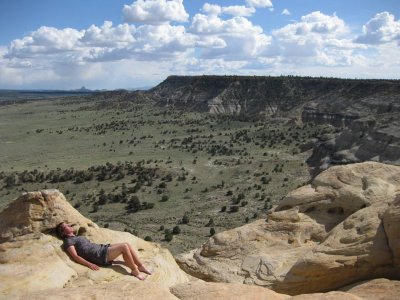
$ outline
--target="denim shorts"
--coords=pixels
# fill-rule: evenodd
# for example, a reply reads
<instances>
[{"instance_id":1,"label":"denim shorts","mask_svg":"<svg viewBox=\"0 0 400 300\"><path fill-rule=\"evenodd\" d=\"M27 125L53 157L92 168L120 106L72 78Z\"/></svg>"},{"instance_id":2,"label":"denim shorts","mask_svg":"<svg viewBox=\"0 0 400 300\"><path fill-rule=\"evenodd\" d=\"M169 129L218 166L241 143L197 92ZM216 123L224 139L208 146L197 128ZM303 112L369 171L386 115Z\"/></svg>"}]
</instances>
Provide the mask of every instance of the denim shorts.
<instances>
[{"instance_id":1,"label":"denim shorts","mask_svg":"<svg viewBox=\"0 0 400 300\"><path fill-rule=\"evenodd\" d=\"M109 253L109 248L110 244L100 244L101 248L98 257L93 257L89 260L93 263L104 266L111 266L112 264L107 261L108 251Z\"/></svg>"}]
</instances>

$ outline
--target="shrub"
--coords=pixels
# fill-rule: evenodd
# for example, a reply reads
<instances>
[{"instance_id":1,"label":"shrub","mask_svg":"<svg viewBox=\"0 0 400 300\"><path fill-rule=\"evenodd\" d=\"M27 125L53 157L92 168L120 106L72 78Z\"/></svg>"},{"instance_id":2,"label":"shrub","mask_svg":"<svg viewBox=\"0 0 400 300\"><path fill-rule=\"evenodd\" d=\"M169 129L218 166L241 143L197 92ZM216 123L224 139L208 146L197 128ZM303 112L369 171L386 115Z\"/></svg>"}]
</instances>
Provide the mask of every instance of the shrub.
<instances>
[{"instance_id":1,"label":"shrub","mask_svg":"<svg viewBox=\"0 0 400 300\"><path fill-rule=\"evenodd\" d=\"M182 224L188 224L189 222L189 217L186 213L182 218Z\"/></svg>"},{"instance_id":2,"label":"shrub","mask_svg":"<svg viewBox=\"0 0 400 300\"><path fill-rule=\"evenodd\" d=\"M214 228L212 228L214 227L210 228L210 236L213 236L216 232Z\"/></svg>"},{"instance_id":3,"label":"shrub","mask_svg":"<svg viewBox=\"0 0 400 300\"><path fill-rule=\"evenodd\" d=\"M172 241L173 237L173 234L171 233L167 233L169 234L165 234L165 241L169 242Z\"/></svg>"},{"instance_id":4,"label":"shrub","mask_svg":"<svg viewBox=\"0 0 400 300\"><path fill-rule=\"evenodd\" d=\"M239 210L239 206L235 205L234 206L230 206L230 210L228 210L232 213L240 211Z\"/></svg>"},{"instance_id":5,"label":"shrub","mask_svg":"<svg viewBox=\"0 0 400 300\"><path fill-rule=\"evenodd\" d=\"M128 211L129 212L138 212L142 207L141 203L138 197L134 195L134 196L131 197L126 208Z\"/></svg>"},{"instance_id":6,"label":"shrub","mask_svg":"<svg viewBox=\"0 0 400 300\"><path fill-rule=\"evenodd\" d=\"M175 234L173 235L181 233L181 230L179 226L175 226L172 231L172 234Z\"/></svg>"}]
</instances>

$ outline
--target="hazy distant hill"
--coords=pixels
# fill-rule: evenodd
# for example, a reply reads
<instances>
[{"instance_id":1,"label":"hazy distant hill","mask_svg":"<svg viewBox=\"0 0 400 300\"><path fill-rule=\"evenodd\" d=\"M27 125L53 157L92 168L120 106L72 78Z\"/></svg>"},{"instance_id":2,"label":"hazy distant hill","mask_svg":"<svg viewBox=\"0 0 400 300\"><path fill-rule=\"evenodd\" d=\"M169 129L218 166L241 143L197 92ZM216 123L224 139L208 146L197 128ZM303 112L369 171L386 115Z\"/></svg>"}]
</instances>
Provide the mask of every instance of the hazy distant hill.
<instances>
[{"instance_id":1,"label":"hazy distant hill","mask_svg":"<svg viewBox=\"0 0 400 300\"><path fill-rule=\"evenodd\" d=\"M16 90L0 89L0 102L9 101L13 102L18 101L22 101L40 99L53 98L57 98L67 96L77 96L88 95L94 93L95 91L85 89L81 89L75 90Z\"/></svg>"}]
</instances>

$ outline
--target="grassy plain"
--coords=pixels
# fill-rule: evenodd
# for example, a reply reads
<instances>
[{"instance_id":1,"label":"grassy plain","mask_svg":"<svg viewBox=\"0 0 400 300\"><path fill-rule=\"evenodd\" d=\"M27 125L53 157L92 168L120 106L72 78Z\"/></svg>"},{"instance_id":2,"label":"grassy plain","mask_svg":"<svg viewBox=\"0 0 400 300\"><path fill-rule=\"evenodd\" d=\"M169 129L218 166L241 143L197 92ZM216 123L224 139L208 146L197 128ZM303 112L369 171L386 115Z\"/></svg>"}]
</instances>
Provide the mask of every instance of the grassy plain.
<instances>
[{"instance_id":1,"label":"grassy plain","mask_svg":"<svg viewBox=\"0 0 400 300\"><path fill-rule=\"evenodd\" d=\"M142 238L150 239L167 247L175 254L200 246L210 235L211 227L217 232L240 226L255 219L265 218L270 208L290 191L310 180L306 161L310 153L299 153L298 145L333 129L327 127L306 125L297 126L280 120L242 121L237 118L156 107L151 104L130 102L119 108L92 97L70 97L66 98L37 100L0 106L0 211L23 191L58 188L80 212L100 225L113 229L130 231ZM74 178L55 179L54 174L76 174L80 171L93 175L81 180ZM165 229L172 231L175 226L179 227L181 233L173 235L172 241L166 241ZM137 207L137 199L141 205L138 211L126 207L132 202L131 208ZM144 202L155 207L144 210ZM101 166L106 177L99 177ZM101 194L105 200L100 202Z\"/></svg>"}]
</instances>

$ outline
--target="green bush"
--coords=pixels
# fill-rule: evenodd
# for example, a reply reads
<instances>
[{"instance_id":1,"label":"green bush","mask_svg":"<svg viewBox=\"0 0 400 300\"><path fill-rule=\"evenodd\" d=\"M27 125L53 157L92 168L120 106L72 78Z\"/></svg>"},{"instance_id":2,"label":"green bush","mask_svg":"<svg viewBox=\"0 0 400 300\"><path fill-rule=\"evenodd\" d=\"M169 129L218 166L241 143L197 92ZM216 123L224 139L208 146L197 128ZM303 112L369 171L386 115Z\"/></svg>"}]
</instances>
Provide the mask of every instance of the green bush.
<instances>
[{"instance_id":1,"label":"green bush","mask_svg":"<svg viewBox=\"0 0 400 300\"><path fill-rule=\"evenodd\" d=\"M179 226L175 226L172 231L173 234L175 235L181 233L181 230Z\"/></svg>"},{"instance_id":2,"label":"green bush","mask_svg":"<svg viewBox=\"0 0 400 300\"><path fill-rule=\"evenodd\" d=\"M172 241L173 237L173 234L171 233L167 233L169 234L165 234L165 241L169 242Z\"/></svg>"},{"instance_id":3,"label":"green bush","mask_svg":"<svg viewBox=\"0 0 400 300\"><path fill-rule=\"evenodd\" d=\"M181 224L188 224L190 219L189 218L189 217L186 213L182 218L181 222L183 223Z\"/></svg>"},{"instance_id":4,"label":"green bush","mask_svg":"<svg viewBox=\"0 0 400 300\"><path fill-rule=\"evenodd\" d=\"M213 236L216 232L214 228L212 228L214 227L210 228L210 236Z\"/></svg>"}]
</instances>

